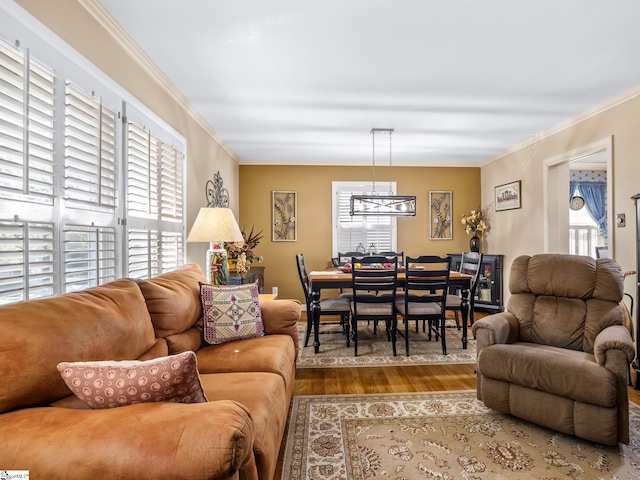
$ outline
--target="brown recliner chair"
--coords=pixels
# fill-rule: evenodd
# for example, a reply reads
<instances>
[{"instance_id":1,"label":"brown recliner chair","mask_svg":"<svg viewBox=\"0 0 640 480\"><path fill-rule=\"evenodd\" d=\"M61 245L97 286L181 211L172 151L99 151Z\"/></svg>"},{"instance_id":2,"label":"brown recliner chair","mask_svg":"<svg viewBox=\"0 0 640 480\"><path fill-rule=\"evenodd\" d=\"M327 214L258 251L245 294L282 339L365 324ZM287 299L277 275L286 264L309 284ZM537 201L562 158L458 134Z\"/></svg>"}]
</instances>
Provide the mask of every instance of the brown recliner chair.
<instances>
[{"instance_id":1,"label":"brown recliner chair","mask_svg":"<svg viewBox=\"0 0 640 480\"><path fill-rule=\"evenodd\" d=\"M606 445L629 442L629 409L627 385L629 366L635 355L631 334L623 325L623 313L619 303L623 296L623 276L620 266L613 260L561 254L544 254L532 256L519 256L512 264L509 285L511 294L507 311L485 317L473 325L473 333L477 341L477 397L491 408L552 429Z\"/></svg>"}]
</instances>

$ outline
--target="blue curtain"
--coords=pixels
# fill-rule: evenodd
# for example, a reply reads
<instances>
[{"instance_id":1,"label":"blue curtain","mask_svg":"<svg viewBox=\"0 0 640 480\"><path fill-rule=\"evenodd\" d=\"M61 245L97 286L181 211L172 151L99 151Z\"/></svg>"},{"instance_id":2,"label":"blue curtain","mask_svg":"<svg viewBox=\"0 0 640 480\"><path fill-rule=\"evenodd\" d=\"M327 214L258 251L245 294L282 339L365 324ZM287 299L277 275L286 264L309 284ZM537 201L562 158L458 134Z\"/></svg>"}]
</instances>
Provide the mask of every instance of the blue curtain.
<instances>
[{"instance_id":1,"label":"blue curtain","mask_svg":"<svg viewBox=\"0 0 640 480\"><path fill-rule=\"evenodd\" d=\"M607 224L606 201L606 182L581 182L576 184L580 191L581 196L585 199L585 205L589 214L598 226L600 235L601 234L607 239Z\"/></svg>"}]
</instances>

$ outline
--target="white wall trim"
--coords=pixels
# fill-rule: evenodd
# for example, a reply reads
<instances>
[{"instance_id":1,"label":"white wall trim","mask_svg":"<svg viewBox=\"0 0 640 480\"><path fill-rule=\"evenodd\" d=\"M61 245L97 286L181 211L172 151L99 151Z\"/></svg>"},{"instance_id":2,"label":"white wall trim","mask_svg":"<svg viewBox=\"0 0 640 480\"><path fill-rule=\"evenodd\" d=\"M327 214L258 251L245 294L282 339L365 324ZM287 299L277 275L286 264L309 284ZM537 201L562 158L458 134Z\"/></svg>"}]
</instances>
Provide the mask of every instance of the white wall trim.
<instances>
[{"instance_id":1,"label":"white wall trim","mask_svg":"<svg viewBox=\"0 0 640 480\"><path fill-rule=\"evenodd\" d=\"M589 109L584 112L566 120L515 145L507 149L480 162L478 166L482 167L490 164L540 141L552 136L562 131L570 128L588 119L596 116L608 110L635 98L640 96L640 86L637 86L617 96L607 100Z\"/></svg>"},{"instance_id":2,"label":"white wall trim","mask_svg":"<svg viewBox=\"0 0 640 480\"><path fill-rule=\"evenodd\" d=\"M166 75L139 46L131 37L113 18L98 0L78 0L79 4L100 24L136 63L170 95L225 151L236 163L240 163L239 157L193 105Z\"/></svg>"}]
</instances>

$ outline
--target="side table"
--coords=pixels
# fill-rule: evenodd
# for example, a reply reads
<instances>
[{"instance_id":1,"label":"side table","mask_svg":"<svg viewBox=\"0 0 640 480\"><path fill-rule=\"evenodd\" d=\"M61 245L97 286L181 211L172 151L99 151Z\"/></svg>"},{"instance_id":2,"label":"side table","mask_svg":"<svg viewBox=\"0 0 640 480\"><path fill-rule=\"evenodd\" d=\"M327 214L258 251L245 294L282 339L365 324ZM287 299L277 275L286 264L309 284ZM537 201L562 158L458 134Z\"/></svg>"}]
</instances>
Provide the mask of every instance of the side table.
<instances>
[{"instance_id":1,"label":"side table","mask_svg":"<svg viewBox=\"0 0 640 480\"><path fill-rule=\"evenodd\" d=\"M259 293L264 293L264 274L265 266L251 266L248 272L244 273L239 273L235 271L230 271L227 283L230 285L239 285L251 283L258 281Z\"/></svg>"}]
</instances>

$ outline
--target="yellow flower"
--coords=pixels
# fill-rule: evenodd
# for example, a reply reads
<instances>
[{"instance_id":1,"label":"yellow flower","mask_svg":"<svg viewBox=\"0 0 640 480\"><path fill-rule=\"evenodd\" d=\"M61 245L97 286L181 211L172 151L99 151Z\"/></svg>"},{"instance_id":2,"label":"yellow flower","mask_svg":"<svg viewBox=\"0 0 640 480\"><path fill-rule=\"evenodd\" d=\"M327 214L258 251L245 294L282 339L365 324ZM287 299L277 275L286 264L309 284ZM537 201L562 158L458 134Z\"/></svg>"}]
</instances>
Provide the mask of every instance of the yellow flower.
<instances>
[{"instance_id":1,"label":"yellow flower","mask_svg":"<svg viewBox=\"0 0 640 480\"><path fill-rule=\"evenodd\" d=\"M488 230L489 228L488 220L489 206L476 210L472 210L469 215L463 214L461 222L465 227L465 231L467 234L471 234L475 236Z\"/></svg>"}]
</instances>

